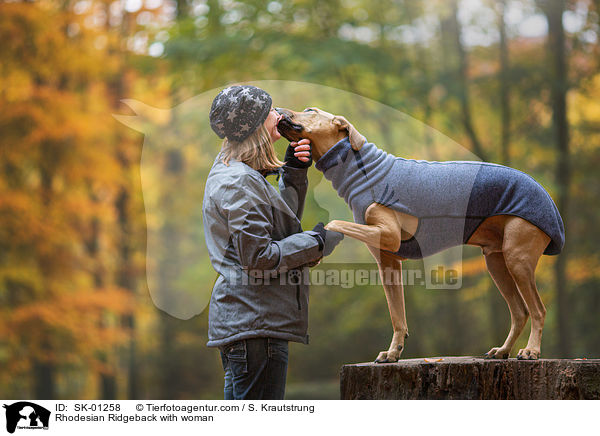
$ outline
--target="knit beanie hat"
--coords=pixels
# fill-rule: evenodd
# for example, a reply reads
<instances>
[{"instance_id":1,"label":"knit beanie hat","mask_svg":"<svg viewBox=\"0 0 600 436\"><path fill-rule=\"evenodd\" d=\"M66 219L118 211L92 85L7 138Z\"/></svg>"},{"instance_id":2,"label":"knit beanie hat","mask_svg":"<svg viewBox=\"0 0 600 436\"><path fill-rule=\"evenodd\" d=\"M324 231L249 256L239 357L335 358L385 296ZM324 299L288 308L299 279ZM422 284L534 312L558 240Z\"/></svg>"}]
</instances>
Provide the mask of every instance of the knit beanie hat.
<instances>
[{"instance_id":1,"label":"knit beanie hat","mask_svg":"<svg viewBox=\"0 0 600 436\"><path fill-rule=\"evenodd\" d=\"M272 105L272 100L270 95L265 91L254 86L246 85L241 86L233 86L223 89L215 98L212 104L209 116L211 127L220 138L227 137L230 141L240 142L244 140L248 137L266 120Z\"/></svg>"}]
</instances>

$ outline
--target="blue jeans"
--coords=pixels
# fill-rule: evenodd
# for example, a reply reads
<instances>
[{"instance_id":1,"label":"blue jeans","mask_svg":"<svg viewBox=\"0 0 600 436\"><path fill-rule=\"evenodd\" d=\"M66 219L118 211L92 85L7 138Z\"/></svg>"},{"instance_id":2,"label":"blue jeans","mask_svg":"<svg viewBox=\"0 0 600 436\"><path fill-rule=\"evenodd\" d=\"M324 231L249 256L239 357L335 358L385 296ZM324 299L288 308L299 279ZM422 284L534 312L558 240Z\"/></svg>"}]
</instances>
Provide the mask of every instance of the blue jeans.
<instances>
[{"instance_id":1,"label":"blue jeans","mask_svg":"<svg viewBox=\"0 0 600 436\"><path fill-rule=\"evenodd\" d=\"M288 341L274 338L252 338L234 342L220 347L222 363L225 371L224 399L284 399L288 357Z\"/></svg>"}]
</instances>

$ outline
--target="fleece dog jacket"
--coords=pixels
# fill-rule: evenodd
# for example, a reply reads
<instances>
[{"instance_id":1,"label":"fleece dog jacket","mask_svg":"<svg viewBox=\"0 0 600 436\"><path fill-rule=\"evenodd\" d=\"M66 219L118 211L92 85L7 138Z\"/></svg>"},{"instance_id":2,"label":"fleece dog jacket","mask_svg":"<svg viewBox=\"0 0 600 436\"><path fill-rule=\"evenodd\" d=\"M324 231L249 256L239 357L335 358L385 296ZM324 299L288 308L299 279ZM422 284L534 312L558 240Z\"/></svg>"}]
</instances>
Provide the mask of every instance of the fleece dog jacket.
<instances>
[{"instance_id":1,"label":"fleece dog jacket","mask_svg":"<svg viewBox=\"0 0 600 436\"><path fill-rule=\"evenodd\" d=\"M500 165L473 161L434 162L396 157L367 142L358 152L352 149L348 138L344 138L325 153L314 166L332 183L334 188L352 209L355 222L364 224L365 211L371 203L379 203L397 211L412 215L419 219L419 225L412 238L403 241L396 255L411 259L420 259L454 246L465 244L485 218L497 215L511 215L518 216L532 223L546 233L551 239L543 254L554 255L561 253L564 243L564 225L558 209L545 189L530 176L520 171Z\"/></svg>"}]
</instances>

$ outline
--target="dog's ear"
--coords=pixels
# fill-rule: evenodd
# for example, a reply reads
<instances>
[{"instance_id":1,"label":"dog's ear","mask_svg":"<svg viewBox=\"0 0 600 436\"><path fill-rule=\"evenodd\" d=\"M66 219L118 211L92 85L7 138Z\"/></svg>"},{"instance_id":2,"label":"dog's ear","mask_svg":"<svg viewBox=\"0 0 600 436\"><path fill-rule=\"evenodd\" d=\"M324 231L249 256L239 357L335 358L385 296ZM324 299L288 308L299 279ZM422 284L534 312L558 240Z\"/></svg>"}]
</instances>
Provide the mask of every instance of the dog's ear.
<instances>
[{"instance_id":1,"label":"dog's ear","mask_svg":"<svg viewBox=\"0 0 600 436\"><path fill-rule=\"evenodd\" d=\"M342 129L346 129L348 133L350 143L353 149L357 151L363 146L367 139L357 131L352 124L347 121L344 116L334 116L333 123L337 125Z\"/></svg>"}]
</instances>

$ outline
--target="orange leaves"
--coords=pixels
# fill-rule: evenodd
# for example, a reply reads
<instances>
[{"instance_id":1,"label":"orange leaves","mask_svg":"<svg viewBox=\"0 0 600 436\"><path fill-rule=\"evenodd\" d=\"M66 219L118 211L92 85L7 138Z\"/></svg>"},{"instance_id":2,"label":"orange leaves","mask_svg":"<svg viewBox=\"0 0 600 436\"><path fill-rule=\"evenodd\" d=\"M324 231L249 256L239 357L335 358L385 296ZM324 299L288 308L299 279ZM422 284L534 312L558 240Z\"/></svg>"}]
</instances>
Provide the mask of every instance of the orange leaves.
<instances>
[{"instance_id":1,"label":"orange leaves","mask_svg":"<svg viewBox=\"0 0 600 436\"><path fill-rule=\"evenodd\" d=\"M75 309L83 310L87 309L106 310L121 315L132 313L134 306L134 296L128 290L116 287L110 287L77 292L74 296L62 295L59 304L69 304Z\"/></svg>"},{"instance_id":2,"label":"orange leaves","mask_svg":"<svg viewBox=\"0 0 600 436\"><path fill-rule=\"evenodd\" d=\"M55 296L43 297L29 303L20 305L4 312L0 324L0 331L12 352L18 355L22 353L29 358L41 358L64 362L70 356L87 356L91 359L99 350L110 350L113 346L124 343L129 337L129 332L121 326L121 317L126 314L131 314L134 309L134 296L128 291L116 287L97 290L91 289L59 293ZM53 357L47 354L53 352Z\"/></svg>"},{"instance_id":3,"label":"orange leaves","mask_svg":"<svg viewBox=\"0 0 600 436\"><path fill-rule=\"evenodd\" d=\"M571 258L567 265L567 275L571 283L576 284L583 283L591 280L600 278L600 259L596 256L591 256L587 257Z\"/></svg>"},{"instance_id":4,"label":"orange leaves","mask_svg":"<svg viewBox=\"0 0 600 436\"><path fill-rule=\"evenodd\" d=\"M54 328L76 331L81 323L87 323L83 319L93 320L98 323L105 310L117 315L130 314L133 310L133 295L126 290L115 287L97 290L83 290L60 293L54 297L42 298L31 303L13 308L8 315L8 324L17 327L22 324L33 321L42 323Z\"/></svg>"},{"instance_id":5,"label":"orange leaves","mask_svg":"<svg viewBox=\"0 0 600 436\"><path fill-rule=\"evenodd\" d=\"M479 274L486 271L486 267L485 260L483 256L476 256L476 257L465 259L460 261L460 264L453 266L453 268L460 271L462 268L462 276L471 276Z\"/></svg>"}]
</instances>

